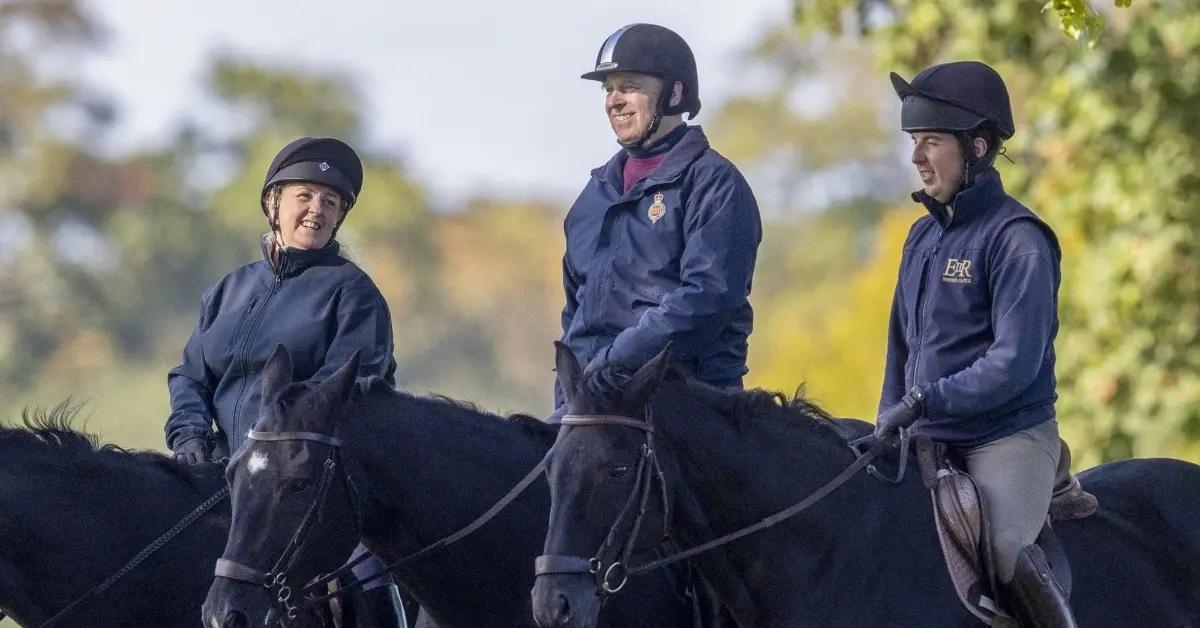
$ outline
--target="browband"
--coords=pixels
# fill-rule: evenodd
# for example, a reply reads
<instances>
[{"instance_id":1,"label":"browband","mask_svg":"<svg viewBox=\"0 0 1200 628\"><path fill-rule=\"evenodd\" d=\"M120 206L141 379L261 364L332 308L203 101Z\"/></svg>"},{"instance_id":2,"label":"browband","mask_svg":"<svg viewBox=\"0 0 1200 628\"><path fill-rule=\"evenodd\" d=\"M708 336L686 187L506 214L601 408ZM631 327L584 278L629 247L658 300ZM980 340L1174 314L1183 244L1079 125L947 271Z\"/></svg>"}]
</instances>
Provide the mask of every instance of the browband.
<instances>
[{"instance_id":1,"label":"browband","mask_svg":"<svg viewBox=\"0 0 1200 628\"><path fill-rule=\"evenodd\" d=\"M593 426L616 425L638 429L650 433L654 433L654 428L649 422L618 415L575 415L570 414L562 416L561 424L571 426Z\"/></svg>"},{"instance_id":2,"label":"browband","mask_svg":"<svg viewBox=\"0 0 1200 628\"><path fill-rule=\"evenodd\" d=\"M284 441L303 440L319 442L335 447L339 447L343 444L340 439L320 433L299 431L291 432L270 432L251 430L248 435L249 439L260 441Z\"/></svg>"}]
</instances>

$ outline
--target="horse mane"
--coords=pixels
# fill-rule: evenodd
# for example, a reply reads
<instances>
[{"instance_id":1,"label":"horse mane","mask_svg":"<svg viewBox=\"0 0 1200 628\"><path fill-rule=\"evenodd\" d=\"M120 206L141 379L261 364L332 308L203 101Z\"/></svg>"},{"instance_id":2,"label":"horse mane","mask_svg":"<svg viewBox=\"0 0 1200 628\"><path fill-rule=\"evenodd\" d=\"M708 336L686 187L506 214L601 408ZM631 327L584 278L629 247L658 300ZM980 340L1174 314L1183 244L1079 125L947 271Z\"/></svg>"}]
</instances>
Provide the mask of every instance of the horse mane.
<instances>
[{"instance_id":1,"label":"horse mane","mask_svg":"<svg viewBox=\"0 0 1200 628\"><path fill-rule=\"evenodd\" d=\"M500 415L481 408L474 402L456 399L440 394L433 393L424 398L426 399L468 413L484 416L498 421L502 421L520 428L529 435L544 440L548 439L548 443L552 444L557 432L552 426L533 416L522 413L515 413L507 415Z\"/></svg>"},{"instance_id":2,"label":"horse mane","mask_svg":"<svg viewBox=\"0 0 1200 628\"><path fill-rule=\"evenodd\" d=\"M557 431L554 427L535 417L524 413L515 413L507 415L500 415L481 408L474 402L456 399L442 394L433 393L424 396L412 394L395 388L379 377L360 379L353 396L368 402L374 399L382 399L386 394L406 397L418 403L425 403L449 410L453 414L464 418L481 416L519 427L524 433L545 443L547 447L553 444Z\"/></svg>"},{"instance_id":3,"label":"horse mane","mask_svg":"<svg viewBox=\"0 0 1200 628\"><path fill-rule=\"evenodd\" d=\"M97 435L74 427L85 404L68 398L48 410L43 407L23 408L19 425L5 425L0 422L0 446L9 452L20 451L36 452L70 461L75 465L85 464L98 465L113 461L118 461L144 467L160 468L186 479L190 484L195 481L195 474L191 467L161 453L147 450L129 450L113 443L103 443Z\"/></svg>"},{"instance_id":4,"label":"horse mane","mask_svg":"<svg viewBox=\"0 0 1200 628\"><path fill-rule=\"evenodd\" d=\"M84 405L68 399L48 410L42 407L22 408L20 426L8 426L0 425L0 440L6 441L26 442L49 449L55 449L69 455L90 454L103 446L96 435L75 429L73 425Z\"/></svg>"},{"instance_id":5,"label":"horse mane","mask_svg":"<svg viewBox=\"0 0 1200 628\"><path fill-rule=\"evenodd\" d=\"M831 414L806 395L805 384L800 384L790 398L786 393L759 388L747 389L736 389L716 387L703 382L684 371L672 368L668 373L667 379L678 384L683 393L730 420L740 429L748 428L751 423L759 421L783 421L800 428L811 429L835 439L839 444L844 440Z\"/></svg>"}]
</instances>

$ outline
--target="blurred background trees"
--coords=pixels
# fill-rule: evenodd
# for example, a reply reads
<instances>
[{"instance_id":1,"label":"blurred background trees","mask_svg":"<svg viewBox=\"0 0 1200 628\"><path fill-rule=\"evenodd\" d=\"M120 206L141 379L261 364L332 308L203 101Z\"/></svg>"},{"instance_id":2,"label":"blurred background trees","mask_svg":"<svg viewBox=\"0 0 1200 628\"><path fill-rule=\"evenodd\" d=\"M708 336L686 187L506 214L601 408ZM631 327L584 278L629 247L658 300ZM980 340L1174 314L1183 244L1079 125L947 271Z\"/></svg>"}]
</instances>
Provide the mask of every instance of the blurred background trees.
<instances>
[{"instance_id":1,"label":"blurred background trees","mask_svg":"<svg viewBox=\"0 0 1200 628\"><path fill-rule=\"evenodd\" d=\"M911 76L925 64L974 57L998 67L1013 94L1019 130L1001 167L1009 189L1057 227L1066 252L1059 338L1060 418L1081 466L1129 455L1171 455L1200 461L1200 213L1193 208L1200 189L1200 14L1190 2L1165 0L1120 9L1101 5L1078 26L1034 0L796 0L793 22L773 25L748 44L741 65L756 87L706 112L702 121L715 145L745 170L763 207L766 225L752 300L757 312L749 384L790 391L807 381L807 392L841 416L872 417L879 391L888 310L903 236L921 209L906 198L914 182L887 70ZM377 281L393 311L401 386L474 400L494 410L546 413L551 403L552 340L559 336L561 223L570 198L475 198L441 207L403 159L376 150L363 130L364 100L353 81L333 72L301 72L227 55L212 58L206 79L210 100L180 114L180 130L150 150L115 154L105 148L105 136L118 112L100 89L70 71L72 60L104 43L104 29L73 0L0 2L0 416L14 417L25 404L51 405L68 396L89 401L90 428L127 447L162 447L161 426L168 412L165 378L195 320L201 291L221 275L258 257L257 237L265 225L256 201L265 165L284 142L298 135L337 135L362 148L368 166L364 195L341 234L351 254Z\"/></svg>"}]
</instances>

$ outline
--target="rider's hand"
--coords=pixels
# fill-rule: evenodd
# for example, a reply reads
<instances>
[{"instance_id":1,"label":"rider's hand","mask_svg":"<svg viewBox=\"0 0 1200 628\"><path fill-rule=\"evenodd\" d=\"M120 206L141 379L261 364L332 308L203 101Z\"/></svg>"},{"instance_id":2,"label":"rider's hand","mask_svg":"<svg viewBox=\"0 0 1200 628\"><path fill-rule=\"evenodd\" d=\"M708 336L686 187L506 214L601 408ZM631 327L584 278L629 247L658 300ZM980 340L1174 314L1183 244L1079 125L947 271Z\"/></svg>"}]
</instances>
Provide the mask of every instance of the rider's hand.
<instances>
[{"instance_id":1,"label":"rider's hand","mask_svg":"<svg viewBox=\"0 0 1200 628\"><path fill-rule=\"evenodd\" d=\"M875 438L884 442L890 441L901 427L907 427L917 420L922 414L922 407L925 395L919 387L915 387L902 398L900 402L883 411L876 419Z\"/></svg>"},{"instance_id":2,"label":"rider's hand","mask_svg":"<svg viewBox=\"0 0 1200 628\"><path fill-rule=\"evenodd\" d=\"M196 464L211 461L212 448L207 438L203 437L193 437L176 444L173 450L174 456L177 461L183 462L189 464Z\"/></svg>"},{"instance_id":3,"label":"rider's hand","mask_svg":"<svg viewBox=\"0 0 1200 628\"><path fill-rule=\"evenodd\" d=\"M619 363L608 360L608 351L606 350L594 358L584 369L581 378L592 392L607 398L625 387L631 379L636 370Z\"/></svg>"}]
</instances>

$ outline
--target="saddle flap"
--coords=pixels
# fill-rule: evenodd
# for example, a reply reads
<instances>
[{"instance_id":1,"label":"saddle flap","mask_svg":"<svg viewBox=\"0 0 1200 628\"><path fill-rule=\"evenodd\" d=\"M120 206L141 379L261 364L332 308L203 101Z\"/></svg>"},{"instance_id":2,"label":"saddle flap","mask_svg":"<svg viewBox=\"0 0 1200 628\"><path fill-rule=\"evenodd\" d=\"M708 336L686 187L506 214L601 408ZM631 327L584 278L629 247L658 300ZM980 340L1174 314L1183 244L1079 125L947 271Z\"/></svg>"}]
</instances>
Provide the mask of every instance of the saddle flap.
<instances>
[{"instance_id":1,"label":"saddle flap","mask_svg":"<svg viewBox=\"0 0 1200 628\"><path fill-rule=\"evenodd\" d=\"M991 625L997 616L1010 617L1009 613L997 602L997 583L992 572L992 552L987 527L986 506L972 477L951 462L944 444L934 442L926 437L917 437L914 441L925 486L930 490L938 537L956 594L967 609L980 620ZM1070 474L1070 451L1063 441L1053 498L1048 516L1049 521L1084 518L1094 513L1098 504L1095 497L1083 490L1077 478ZM1071 575L1065 552L1048 522L1037 539L1037 545L1042 548L1060 583L1068 593L1071 587Z\"/></svg>"},{"instance_id":2,"label":"saddle flap","mask_svg":"<svg viewBox=\"0 0 1200 628\"><path fill-rule=\"evenodd\" d=\"M985 575L989 573L986 526L982 501L972 477L951 468L939 470L939 478L932 492L936 526L948 571L959 599L970 612L989 625L998 611L992 581Z\"/></svg>"},{"instance_id":3,"label":"saddle flap","mask_svg":"<svg viewBox=\"0 0 1200 628\"><path fill-rule=\"evenodd\" d=\"M929 487L938 539L955 592L965 608L984 623L991 625L996 615L1006 615L998 608L989 569L990 555L983 502L973 479L950 464L945 455L945 446L925 438L916 441L917 454L925 485Z\"/></svg>"}]
</instances>

